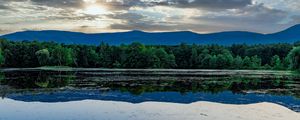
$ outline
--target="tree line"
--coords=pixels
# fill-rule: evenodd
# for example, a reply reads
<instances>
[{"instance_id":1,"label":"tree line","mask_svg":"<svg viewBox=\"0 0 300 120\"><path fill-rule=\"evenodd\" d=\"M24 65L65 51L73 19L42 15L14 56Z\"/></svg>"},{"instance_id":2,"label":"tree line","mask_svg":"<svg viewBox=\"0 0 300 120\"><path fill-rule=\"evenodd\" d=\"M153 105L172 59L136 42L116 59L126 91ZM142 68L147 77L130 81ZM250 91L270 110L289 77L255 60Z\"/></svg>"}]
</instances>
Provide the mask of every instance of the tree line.
<instances>
[{"instance_id":1,"label":"tree line","mask_svg":"<svg viewBox=\"0 0 300 120\"><path fill-rule=\"evenodd\" d=\"M100 45L69 45L56 43L52 42L24 41L17 42L5 40L0 40L0 63L2 67L29 67L52 66L88 67L99 68L163 68L186 69L270 69L281 70L292 69L296 70L300 69L300 48L298 43L292 44L279 44L257 45L249 45L243 44L227 46L213 45L190 45L182 43L182 44L174 46L167 46L163 45L159 46L148 45L144 45L140 43L134 43L127 45L112 46L102 42Z\"/></svg>"}]
</instances>

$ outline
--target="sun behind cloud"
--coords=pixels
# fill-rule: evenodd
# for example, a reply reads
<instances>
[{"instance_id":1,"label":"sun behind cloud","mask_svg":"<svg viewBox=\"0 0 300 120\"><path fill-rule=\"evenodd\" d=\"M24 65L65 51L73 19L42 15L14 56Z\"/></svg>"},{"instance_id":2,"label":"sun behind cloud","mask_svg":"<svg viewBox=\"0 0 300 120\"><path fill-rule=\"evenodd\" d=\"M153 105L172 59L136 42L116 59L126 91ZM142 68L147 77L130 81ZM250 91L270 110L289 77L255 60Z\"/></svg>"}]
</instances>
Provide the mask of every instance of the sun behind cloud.
<instances>
[{"instance_id":1,"label":"sun behind cloud","mask_svg":"<svg viewBox=\"0 0 300 120\"><path fill-rule=\"evenodd\" d=\"M108 12L103 6L97 5L88 5L82 12L86 14L92 15L96 15L107 14Z\"/></svg>"},{"instance_id":2,"label":"sun behind cloud","mask_svg":"<svg viewBox=\"0 0 300 120\"><path fill-rule=\"evenodd\" d=\"M98 0L83 0L84 2L89 3L94 3Z\"/></svg>"},{"instance_id":3,"label":"sun behind cloud","mask_svg":"<svg viewBox=\"0 0 300 120\"><path fill-rule=\"evenodd\" d=\"M94 0L83 0L85 3L85 8L84 8L78 12L90 15L96 15L107 14L108 12L106 8L105 7L105 6L98 4L95 3L98 1Z\"/></svg>"}]
</instances>

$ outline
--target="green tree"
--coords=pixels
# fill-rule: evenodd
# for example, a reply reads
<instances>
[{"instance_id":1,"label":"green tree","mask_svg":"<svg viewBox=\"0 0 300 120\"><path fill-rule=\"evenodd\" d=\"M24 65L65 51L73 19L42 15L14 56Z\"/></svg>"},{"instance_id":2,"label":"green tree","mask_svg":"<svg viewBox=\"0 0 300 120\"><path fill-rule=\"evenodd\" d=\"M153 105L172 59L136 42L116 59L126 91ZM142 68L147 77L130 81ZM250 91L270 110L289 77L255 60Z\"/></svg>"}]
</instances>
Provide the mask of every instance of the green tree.
<instances>
[{"instance_id":1,"label":"green tree","mask_svg":"<svg viewBox=\"0 0 300 120\"><path fill-rule=\"evenodd\" d=\"M288 57L288 58L290 62L290 68L294 70L300 70L300 47L296 47L294 48L289 52Z\"/></svg>"},{"instance_id":2,"label":"green tree","mask_svg":"<svg viewBox=\"0 0 300 120\"><path fill-rule=\"evenodd\" d=\"M271 66L274 68L272 69L279 70L283 69L283 65L282 64L279 56L277 55L276 55L272 57L271 62Z\"/></svg>"},{"instance_id":3,"label":"green tree","mask_svg":"<svg viewBox=\"0 0 300 120\"><path fill-rule=\"evenodd\" d=\"M211 56L209 60L209 68L213 69L217 68L218 64L217 66L217 59L218 59L216 55L212 56Z\"/></svg>"},{"instance_id":4,"label":"green tree","mask_svg":"<svg viewBox=\"0 0 300 120\"><path fill-rule=\"evenodd\" d=\"M190 67L193 68L197 68L199 66L200 62L199 61L197 49L194 47L193 46L190 60Z\"/></svg>"},{"instance_id":5,"label":"green tree","mask_svg":"<svg viewBox=\"0 0 300 120\"><path fill-rule=\"evenodd\" d=\"M152 58L153 56L152 57L153 54L149 52L148 54L148 52L145 47L145 46L139 43L135 42L135 43L130 44L126 50L126 52L127 56L125 61L124 62L124 67L129 68L144 68L149 65L145 65L147 64L153 64L151 63L145 63L147 62L146 59L149 59L145 57L146 54L151 55Z\"/></svg>"},{"instance_id":6,"label":"green tree","mask_svg":"<svg viewBox=\"0 0 300 120\"><path fill-rule=\"evenodd\" d=\"M243 68L243 59L239 56L238 56L234 58L232 65L233 69L239 69Z\"/></svg>"},{"instance_id":7,"label":"green tree","mask_svg":"<svg viewBox=\"0 0 300 120\"><path fill-rule=\"evenodd\" d=\"M94 47L85 46L81 46L78 51L77 54L76 58L77 58L76 60L78 65L84 67L98 67L99 61L99 57L97 53L96 52Z\"/></svg>"},{"instance_id":8,"label":"green tree","mask_svg":"<svg viewBox=\"0 0 300 120\"><path fill-rule=\"evenodd\" d=\"M66 65L80 67L93 67L116 68L198 68L209 69L209 68L218 69L283 69L289 66L294 69L300 70L299 55L298 48L293 46L298 46L299 43L295 44L286 44L252 45L234 45L230 46L210 45L189 45L185 44L170 46L158 45L160 46L152 45L144 45L140 43L133 43L129 45L112 46L102 42L99 46L89 45L67 45L51 42L24 41L16 42L4 40L0 40L0 48L4 51L0 51L0 65L7 67L35 67L43 65ZM49 54L44 48L48 50Z\"/></svg>"},{"instance_id":9,"label":"green tree","mask_svg":"<svg viewBox=\"0 0 300 120\"><path fill-rule=\"evenodd\" d=\"M262 68L268 70L268 69L272 69L272 68L269 64L265 64Z\"/></svg>"},{"instance_id":10,"label":"green tree","mask_svg":"<svg viewBox=\"0 0 300 120\"><path fill-rule=\"evenodd\" d=\"M209 62L211 55L209 54L209 50L207 49L203 49L205 50L202 50L198 57L199 62L200 62L198 67L196 68L200 68L204 69L209 67L208 64L209 66Z\"/></svg>"},{"instance_id":11,"label":"green tree","mask_svg":"<svg viewBox=\"0 0 300 120\"><path fill-rule=\"evenodd\" d=\"M113 63L113 68L120 68L121 67L121 63L119 61L115 61L117 62Z\"/></svg>"},{"instance_id":12,"label":"green tree","mask_svg":"<svg viewBox=\"0 0 300 120\"><path fill-rule=\"evenodd\" d=\"M222 68L226 68L228 60L227 62L227 60L225 56L221 54L218 54L216 58L216 68L221 69Z\"/></svg>"},{"instance_id":13,"label":"green tree","mask_svg":"<svg viewBox=\"0 0 300 120\"><path fill-rule=\"evenodd\" d=\"M47 65L50 57L50 53L49 53L48 49L43 49L38 51L34 54L37 56L38 61L41 66L43 66Z\"/></svg>"},{"instance_id":14,"label":"green tree","mask_svg":"<svg viewBox=\"0 0 300 120\"><path fill-rule=\"evenodd\" d=\"M169 54L168 56L167 63L165 68L176 68L177 67L176 60L174 54Z\"/></svg>"},{"instance_id":15,"label":"green tree","mask_svg":"<svg viewBox=\"0 0 300 120\"><path fill-rule=\"evenodd\" d=\"M141 58L139 62L139 67L137 68L159 68L160 66L160 62L161 62L159 58L157 57L155 53L155 49L153 48L144 48L141 53L140 56L141 54Z\"/></svg>"},{"instance_id":16,"label":"green tree","mask_svg":"<svg viewBox=\"0 0 300 120\"><path fill-rule=\"evenodd\" d=\"M111 45L110 47L107 43L103 43L103 41L97 48L96 52L98 53L98 60L97 60L99 64L100 67L110 68L114 66L112 65L116 62L115 61L112 56L113 51Z\"/></svg>"},{"instance_id":17,"label":"green tree","mask_svg":"<svg viewBox=\"0 0 300 120\"><path fill-rule=\"evenodd\" d=\"M250 69L252 64L251 60L247 55L243 60L243 68L248 69Z\"/></svg>"},{"instance_id":18,"label":"green tree","mask_svg":"<svg viewBox=\"0 0 300 120\"><path fill-rule=\"evenodd\" d=\"M233 57L231 53L227 50L225 51L228 51L224 53L223 56L224 57L226 61L225 60L224 68L230 68L232 66L234 58Z\"/></svg>"},{"instance_id":19,"label":"green tree","mask_svg":"<svg viewBox=\"0 0 300 120\"><path fill-rule=\"evenodd\" d=\"M252 56L251 59L251 67L249 68L253 69L257 69L261 68L262 60L256 55L254 56Z\"/></svg>"},{"instance_id":20,"label":"green tree","mask_svg":"<svg viewBox=\"0 0 300 120\"><path fill-rule=\"evenodd\" d=\"M289 69L290 63L289 57L284 57L284 58L282 62L283 68L285 69Z\"/></svg>"},{"instance_id":21,"label":"green tree","mask_svg":"<svg viewBox=\"0 0 300 120\"><path fill-rule=\"evenodd\" d=\"M174 53L176 59L176 63L178 66L178 68L190 68L190 64L191 52L192 54L191 49L192 48L188 45L183 43L181 44L177 47L175 48L173 53Z\"/></svg>"},{"instance_id":22,"label":"green tree","mask_svg":"<svg viewBox=\"0 0 300 120\"><path fill-rule=\"evenodd\" d=\"M68 48L65 48L60 45L59 45L55 47L52 52L51 56L53 60L55 66L56 65L62 66L66 65L64 66L69 66L73 64L74 62L73 54L72 49Z\"/></svg>"},{"instance_id":23,"label":"green tree","mask_svg":"<svg viewBox=\"0 0 300 120\"><path fill-rule=\"evenodd\" d=\"M2 49L0 49L0 66L2 66L4 64L5 60L5 58L3 54Z\"/></svg>"},{"instance_id":24,"label":"green tree","mask_svg":"<svg viewBox=\"0 0 300 120\"><path fill-rule=\"evenodd\" d=\"M177 66L174 64L176 64L175 60L175 56L172 54L168 54L163 48L159 48L155 51L157 52L155 53L157 57L158 57L160 62L156 64L158 64L158 66L156 67L161 68L171 68Z\"/></svg>"}]
</instances>

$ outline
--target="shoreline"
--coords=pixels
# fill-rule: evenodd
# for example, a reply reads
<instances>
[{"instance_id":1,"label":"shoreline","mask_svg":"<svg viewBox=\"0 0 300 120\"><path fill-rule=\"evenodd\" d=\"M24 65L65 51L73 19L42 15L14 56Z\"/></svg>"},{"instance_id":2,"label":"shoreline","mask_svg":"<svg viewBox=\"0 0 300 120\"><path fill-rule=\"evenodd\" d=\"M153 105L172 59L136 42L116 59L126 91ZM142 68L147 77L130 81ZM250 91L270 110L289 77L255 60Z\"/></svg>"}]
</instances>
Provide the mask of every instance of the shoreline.
<instances>
[{"instance_id":1,"label":"shoreline","mask_svg":"<svg viewBox=\"0 0 300 120\"><path fill-rule=\"evenodd\" d=\"M70 67L36 67L34 68L0 68L0 71L19 71L28 70L32 71L41 70L45 70L64 71L101 71L121 71L119 72L126 71L140 71L159 72L219 72L217 71L226 72L231 71L248 72L255 72L259 71L259 72L263 71L268 72L275 72L288 73L292 73L297 71L287 70L274 70L256 69L167 69L145 68L94 68Z\"/></svg>"}]
</instances>

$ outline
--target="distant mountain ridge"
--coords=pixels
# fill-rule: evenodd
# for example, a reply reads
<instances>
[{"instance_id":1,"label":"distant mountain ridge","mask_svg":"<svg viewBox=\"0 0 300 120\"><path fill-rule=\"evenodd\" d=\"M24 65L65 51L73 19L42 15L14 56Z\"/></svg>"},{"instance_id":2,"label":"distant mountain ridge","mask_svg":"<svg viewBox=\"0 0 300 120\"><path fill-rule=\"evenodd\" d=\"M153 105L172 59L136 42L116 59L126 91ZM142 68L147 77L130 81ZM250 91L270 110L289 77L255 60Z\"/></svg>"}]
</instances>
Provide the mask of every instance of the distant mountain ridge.
<instances>
[{"instance_id":1,"label":"distant mountain ridge","mask_svg":"<svg viewBox=\"0 0 300 120\"><path fill-rule=\"evenodd\" d=\"M149 45L177 45L181 43L194 44L217 44L221 45L242 44L259 44L282 43L293 43L300 40L300 24L289 28L280 32L269 34L263 34L251 32L237 31L233 31L223 32L204 34L200 34L188 31L168 32L146 32L135 30L126 32L104 33L96 33L90 34L86 33L63 31L50 30L38 31L26 31L18 32L0 36L0 38L3 38L14 41L21 41L26 40L31 41L35 40L40 41L52 41L60 43L71 44L80 44L97 45L103 42L113 45L128 44L134 42L138 42Z\"/></svg>"}]
</instances>

